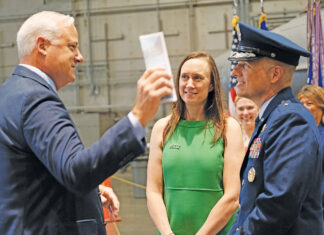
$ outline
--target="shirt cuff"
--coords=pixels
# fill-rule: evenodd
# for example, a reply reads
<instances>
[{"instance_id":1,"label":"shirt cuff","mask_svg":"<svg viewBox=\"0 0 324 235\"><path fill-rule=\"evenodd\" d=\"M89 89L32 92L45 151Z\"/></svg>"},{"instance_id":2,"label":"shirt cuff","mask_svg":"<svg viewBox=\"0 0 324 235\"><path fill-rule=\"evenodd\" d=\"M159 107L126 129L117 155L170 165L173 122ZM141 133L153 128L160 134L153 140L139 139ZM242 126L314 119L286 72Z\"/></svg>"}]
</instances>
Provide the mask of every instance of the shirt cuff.
<instances>
[{"instance_id":1,"label":"shirt cuff","mask_svg":"<svg viewBox=\"0 0 324 235\"><path fill-rule=\"evenodd\" d=\"M145 128L143 128L141 124L132 113L133 112L129 112L127 116L131 123L133 127L134 133L136 137L139 141L140 142L142 142L145 137Z\"/></svg>"}]
</instances>

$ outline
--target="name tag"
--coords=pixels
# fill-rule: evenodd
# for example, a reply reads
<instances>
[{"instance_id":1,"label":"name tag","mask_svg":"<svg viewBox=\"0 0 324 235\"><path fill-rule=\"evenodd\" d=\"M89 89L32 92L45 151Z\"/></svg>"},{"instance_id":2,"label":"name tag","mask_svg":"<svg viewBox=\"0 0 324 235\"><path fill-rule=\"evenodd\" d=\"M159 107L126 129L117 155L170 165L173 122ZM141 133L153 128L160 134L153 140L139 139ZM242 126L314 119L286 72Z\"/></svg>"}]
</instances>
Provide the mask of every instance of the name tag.
<instances>
[{"instance_id":1,"label":"name tag","mask_svg":"<svg viewBox=\"0 0 324 235\"><path fill-rule=\"evenodd\" d=\"M170 149L180 149L181 146L177 144L172 144L171 146L170 144Z\"/></svg>"}]
</instances>

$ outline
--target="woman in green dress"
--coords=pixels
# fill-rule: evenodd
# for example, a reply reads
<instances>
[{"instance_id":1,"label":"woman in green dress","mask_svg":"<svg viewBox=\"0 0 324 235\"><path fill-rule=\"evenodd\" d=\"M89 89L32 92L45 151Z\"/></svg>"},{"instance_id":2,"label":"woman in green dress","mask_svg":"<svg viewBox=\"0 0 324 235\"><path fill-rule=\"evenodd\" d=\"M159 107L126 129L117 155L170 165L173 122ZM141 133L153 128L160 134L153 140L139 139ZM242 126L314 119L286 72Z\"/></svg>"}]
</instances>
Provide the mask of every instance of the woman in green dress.
<instances>
[{"instance_id":1,"label":"woman in green dress","mask_svg":"<svg viewBox=\"0 0 324 235\"><path fill-rule=\"evenodd\" d=\"M226 115L223 106L223 96L219 77L216 65L212 57L203 52L193 52L184 59L179 67L175 83L178 101L173 104L171 115L161 119L154 125L151 136L147 178L147 200L149 212L157 228L162 235L193 235L226 234L233 222L235 212L239 205L238 201L240 189L240 178L239 174L244 155L244 151L240 126L236 120Z\"/></svg>"}]
</instances>

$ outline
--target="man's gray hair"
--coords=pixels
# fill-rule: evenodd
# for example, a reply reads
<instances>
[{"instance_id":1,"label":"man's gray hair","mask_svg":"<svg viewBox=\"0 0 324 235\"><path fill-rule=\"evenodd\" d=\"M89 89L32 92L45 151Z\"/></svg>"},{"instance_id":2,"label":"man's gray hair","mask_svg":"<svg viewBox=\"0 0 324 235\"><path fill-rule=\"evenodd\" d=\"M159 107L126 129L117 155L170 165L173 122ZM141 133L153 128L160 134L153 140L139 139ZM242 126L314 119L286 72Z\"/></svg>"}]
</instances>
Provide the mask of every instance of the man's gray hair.
<instances>
[{"instance_id":1,"label":"man's gray hair","mask_svg":"<svg viewBox=\"0 0 324 235\"><path fill-rule=\"evenodd\" d=\"M58 24L60 23L64 26L68 27L74 25L74 18L68 15L65 15L57 12L49 11L42 11L31 16L26 20L20 28L17 34L17 43L19 60L20 59L25 56L30 55L35 47L36 43L38 37L43 37L53 43L60 37L62 33Z\"/></svg>"}]
</instances>

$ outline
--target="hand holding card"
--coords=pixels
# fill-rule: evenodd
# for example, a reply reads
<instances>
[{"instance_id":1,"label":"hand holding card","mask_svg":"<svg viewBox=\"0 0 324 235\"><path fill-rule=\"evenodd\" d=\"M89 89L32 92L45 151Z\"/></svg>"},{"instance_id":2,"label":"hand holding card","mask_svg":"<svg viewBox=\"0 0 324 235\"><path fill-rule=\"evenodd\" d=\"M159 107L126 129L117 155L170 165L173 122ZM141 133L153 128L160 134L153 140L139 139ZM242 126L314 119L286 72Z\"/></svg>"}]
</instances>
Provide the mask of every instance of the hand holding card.
<instances>
[{"instance_id":1,"label":"hand holding card","mask_svg":"<svg viewBox=\"0 0 324 235\"><path fill-rule=\"evenodd\" d=\"M142 35L139 37L142 50L144 58L146 69L148 69L156 67L160 67L165 69L168 74L172 75L172 73L165 41L163 32L158 32L156 33L149 34L145 35ZM171 79L173 86L172 96L166 96L162 97L161 101L164 102L175 102L177 99L176 92L175 92L173 79Z\"/></svg>"}]
</instances>

